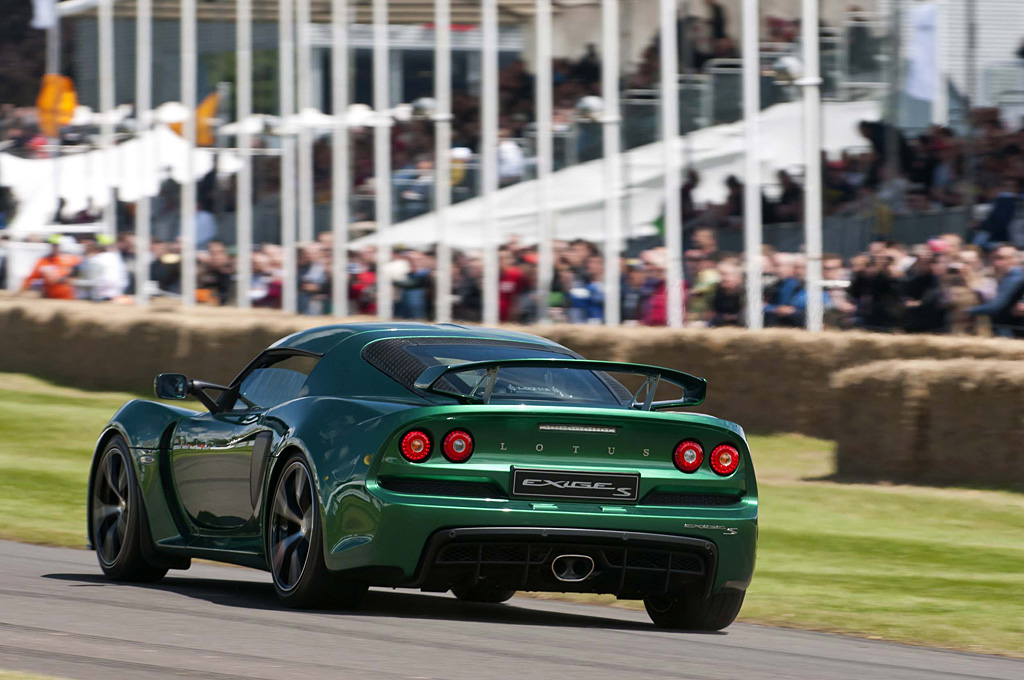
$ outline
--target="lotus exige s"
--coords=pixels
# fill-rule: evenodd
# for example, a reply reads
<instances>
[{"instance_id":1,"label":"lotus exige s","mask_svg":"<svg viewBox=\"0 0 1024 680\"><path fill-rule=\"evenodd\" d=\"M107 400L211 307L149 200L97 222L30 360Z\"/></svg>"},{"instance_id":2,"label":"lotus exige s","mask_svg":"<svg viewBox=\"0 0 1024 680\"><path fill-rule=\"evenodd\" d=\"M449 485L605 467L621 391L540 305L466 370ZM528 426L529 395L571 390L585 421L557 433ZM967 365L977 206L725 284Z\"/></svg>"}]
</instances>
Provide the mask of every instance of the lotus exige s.
<instances>
[{"instance_id":1,"label":"lotus exige s","mask_svg":"<svg viewBox=\"0 0 1024 680\"><path fill-rule=\"evenodd\" d=\"M119 409L97 442L88 491L89 539L107 576L124 581L155 581L171 569L187 568L194 556L269 570L281 601L290 606L355 606L369 585L452 592L461 600L496 603L523 591L604 593L643 601L654 623L661 627L714 630L729 626L739 611L754 568L757 533L757 488L746 439L739 426L707 415L675 411L702 403L706 381L675 370L628 363L588 361L554 342L518 332L426 324L348 324L316 328L287 336L261 353L226 387L167 373L156 377L156 394L163 399L196 398L204 411L140 399Z\"/></svg>"}]
</instances>

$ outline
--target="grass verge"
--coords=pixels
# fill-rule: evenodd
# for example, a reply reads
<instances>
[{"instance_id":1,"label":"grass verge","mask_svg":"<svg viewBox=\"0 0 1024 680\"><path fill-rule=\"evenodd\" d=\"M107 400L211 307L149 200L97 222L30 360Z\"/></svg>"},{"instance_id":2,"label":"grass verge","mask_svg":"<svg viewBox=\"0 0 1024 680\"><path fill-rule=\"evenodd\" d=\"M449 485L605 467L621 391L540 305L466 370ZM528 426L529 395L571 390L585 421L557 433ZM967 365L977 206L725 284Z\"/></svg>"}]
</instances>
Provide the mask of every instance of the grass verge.
<instances>
[{"instance_id":1,"label":"grass verge","mask_svg":"<svg viewBox=\"0 0 1024 680\"><path fill-rule=\"evenodd\" d=\"M757 569L740 620L966 650L1024 656L1024 528L1024 494L996 491L899 486L842 484L827 480L834 470L832 443L794 435L751 438L761 497L760 538ZM0 374L0 538L76 547L84 545L86 480L92 445L104 423L131 394L94 393L56 386L27 376ZM593 596L569 599L611 605L612 597ZM638 603L618 602L633 609Z\"/></svg>"}]
</instances>

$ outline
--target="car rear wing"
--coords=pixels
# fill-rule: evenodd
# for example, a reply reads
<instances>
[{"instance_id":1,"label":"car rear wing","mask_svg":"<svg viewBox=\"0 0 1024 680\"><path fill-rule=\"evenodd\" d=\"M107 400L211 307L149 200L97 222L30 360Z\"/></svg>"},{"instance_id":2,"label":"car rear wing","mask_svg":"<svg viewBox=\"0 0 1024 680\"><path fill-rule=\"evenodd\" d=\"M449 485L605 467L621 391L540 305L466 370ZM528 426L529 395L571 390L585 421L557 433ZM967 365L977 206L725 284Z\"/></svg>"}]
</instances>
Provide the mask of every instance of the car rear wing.
<instances>
[{"instance_id":1,"label":"car rear wing","mask_svg":"<svg viewBox=\"0 0 1024 680\"><path fill-rule=\"evenodd\" d=\"M414 384L416 389L457 398L464 403L488 404L499 373L502 368L544 368L625 373L643 376L645 381L632 396L630 408L642 410L655 410L698 405L705 401L707 380L683 372L650 365L605 361L552 358L524 358L520 359L494 360L428 367L419 375ZM466 392L453 391L439 386L445 375L484 370L484 375ZM683 388L682 399L655 401L654 396L661 381Z\"/></svg>"}]
</instances>

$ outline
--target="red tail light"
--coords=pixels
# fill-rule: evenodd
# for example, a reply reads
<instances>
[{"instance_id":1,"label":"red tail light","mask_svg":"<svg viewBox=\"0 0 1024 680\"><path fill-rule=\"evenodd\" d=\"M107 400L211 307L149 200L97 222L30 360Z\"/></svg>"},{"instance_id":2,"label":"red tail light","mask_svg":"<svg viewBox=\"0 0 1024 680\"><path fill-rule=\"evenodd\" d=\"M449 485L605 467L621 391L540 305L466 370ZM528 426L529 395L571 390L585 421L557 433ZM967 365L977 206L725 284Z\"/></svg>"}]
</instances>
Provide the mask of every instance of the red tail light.
<instances>
[{"instance_id":1,"label":"red tail light","mask_svg":"<svg viewBox=\"0 0 1024 680\"><path fill-rule=\"evenodd\" d=\"M724 476L731 474L737 469L739 462L739 452L732 446L727 444L723 444L716 447L713 451L710 457L710 463L713 470L718 474Z\"/></svg>"},{"instance_id":2,"label":"red tail light","mask_svg":"<svg viewBox=\"0 0 1024 680\"><path fill-rule=\"evenodd\" d=\"M678 444L675 449L673 455L673 461L676 467L681 471L687 473L694 473L702 464L704 455L702 447L698 442L691 440L687 440Z\"/></svg>"},{"instance_id":3,"label":"red tail light","mask_svg":"<svg viewBox=\"0 0 1024 680\"><path fill-rule=\"evenodd\" d=\"M404 435L400 443L400 450L402 455L409 461L418 463L426 460L429 456L431 452L431 442L429 437L425 432L417 430L412 430Z\"/></svg>"},{"instance_id":4,"label":"red tail light","mask_svg":"<svg viewBox=\"0 0 1024 680\"><path fill-rule=\"evenodd\" d=\"M474 448L474 442L472 437L467 431L461 430L453 430L446 435L443 442L442 451L445 458L452 462L461 463L469 459L473 452Z\"/></svg>"}]
</instances>

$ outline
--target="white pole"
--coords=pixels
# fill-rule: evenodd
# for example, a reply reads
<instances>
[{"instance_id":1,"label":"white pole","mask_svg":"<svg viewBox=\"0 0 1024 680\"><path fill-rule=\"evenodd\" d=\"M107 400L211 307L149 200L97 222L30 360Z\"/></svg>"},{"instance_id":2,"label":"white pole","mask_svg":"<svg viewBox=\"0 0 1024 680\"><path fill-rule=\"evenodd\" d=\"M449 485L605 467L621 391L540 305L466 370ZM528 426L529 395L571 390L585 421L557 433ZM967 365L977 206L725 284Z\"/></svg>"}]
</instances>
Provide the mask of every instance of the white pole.
<instances>
[{"instance_id":1,"label":"white pole","mask_svg":"<svg viewBox=\"0 0 1024 680\"><path fill-rule=\"evenodd\" d=\"M334 116L334 128L332 132L332 232L333 236L332 277L332 312L336 317L349 315L348 300L348 235L349 213L349 131L347 118L349 61L348 44L348 0L332 0L332 51L331 55L332 85L332 112Z\"/></svg>"},{"instance_id":2,"label":"white pole","mask_svg":"<svg viewBox=\"0 0 1024 680\"><path fill-rule=\"evenodd\" d=\"M114 113L115 105L114 37L113 0L100 0L99 9L99 88L100 110L103 117L100 129L100 146L104 154L103 171L106 176L105 188L107 195L107 201L103 209L104 233L109 236L116 235L116 222L117 208L114 187L116 169L114 165L114 125L111 117Z\"/></svg>"},{"instance_id":3,"label":"white pole","mask_svg":"<svg viewBox=\"0 0 1024 680\"><path fill-rule=\"evenodd\" d=\"M743 15L743 95L746 138L745 164L744 223L744 242L746 273L746 315L748 328L759 329L763 327L763 303L761 251L763 239L762 229L761 182L759 160L760 71L759 48L759 0L744 0Z\"/></svg>"},{"instance_id":4,"label":"white pole","mask_svg":"<svg viewBox=\"0 0 1024 680\"><path fill-rule=\"evenodd\" d=\"M664 179L664 196L665 210L664 225L668 255L668 266L666 274L667 298L667 319L669 327L678 328L684 325L682 248L679 148L679 111L676 12L676 0L660 0L660 43L662 128Z\"/></svg>"},{"instance_id":5,"label":"white pole","mask_svg":"<svg viewBox=\"0 0 1024 680\"><path fill-rule=\"evenodd\" d=\"M818 0L803 0L802 40L803 48L804 76L799 84L804 87L803 110L805 169L805 230L807 313L807 328L811 331L821 331L823 327L823 305L821 289L822 267L822 189L821 166L821 121L819 43L819 13Z\"/></svg>"},{"instance_id":6,"label":"white pole","mask_svg":"<svg viewBox=\"0 0 1024 680\"><path fill-rule=\"evenodd\" d=\"M136 25L136 107L137 138L140 146L138 170L142 188L135 205L135 264L134 275L136 304L143 307L149 303L148 286L150 266L151 217L148 179L154 171L154 157L149 153L148 144L145 140L150 128L152 101L151 87L152 79L152 0L137 0Z\"/></svg>"},{"instance_id":7,"label":"white pole","mask_svg":"<svg viewBox=\"0 0 1024 680\"><path fill-rule=\"evenodd\" d=\"M452 117L451 112L451 33L450 0L435 0L435 76L434 85L436 104L435 123L435 212L437 223L438 244L437 251L437 272L435 284L435 317L438 322L450 322L452 317L452 261L448 230L449 224L449 207L451 200L451 179L450 160Z\"/></svg>"},{"instance_id":8,"label":"white pole","mask_svg":"<svg viewBox=\"0 0 1024 680\"><path fill-rule=\"evenodd\" d=\"M604 276L605 299L604 306L604 320L607 325L616 326L620 324L620 285L621 273L620 254L622 235L621 169L620 140L619 67L619 0L602 0L602 92L604 103L602 122L605 203L604 207L605 231Z\"/></svg>"},{"instance_id":9,"label":"white pole","mask_svg":"<svg viewBox=\"0 0 1024 680\"><path fill-rule=\"evenodd\" d=\"M197 137L196 117L197 97L196 12L195 0L182 0L181 14L181 100L187 116L183 123L187 150L186 176L181 188L180 220L181 246L181 288L182 304L188 308L196 303L196 184L194 174L194 156Z\"/></svg>"},{"instance_id":10,"label":"white pole","mask_svg":"<svg viewBox=\"0 0 1024 680\"><path fill-rule=\"evenodd\" d=\"M251 307L250 290L252 279L252 248L253 209L251 136L244 131L236 137L241 165L237 174L236 209L236 240L237 252L236 299L238 307L243 309ZM236 120L244 125L252 113L252 0L238 0L236 19L236 75L237 79L236 98Z\"/></svg>"},{"instance_id":11,"label":"white pole","mask_svg":"<svg viewBox=\"0 0 1024 680\"><path fill-rule=\"evenodd\" d=\"M61 69L61 28L60 24L61 16L58 14L55 18L53 26L47 29L46 34L46 73L60 73Z\"/></svg>"},{"instance_id":12,"label":"white pole","mask_svg":"<svg viewBox=\"0 0 1024 680\"><path fill-rule=\"evenodd\" d=\"M498 231L496 197L498 186L497 152L498 138L498 29L496 0L482 0L482 28L481 135L480 150L483 185L483 240L484 244L483 263L483 324L493 325L499 323L499 294Z\"/></svg>"},{"instance_id":13,"label":"white pole","mask_svg":"<svg viewBox=\"0 0 1024 680\"><path fill-rule=\"evenodd\" d=\"M949 29L947 25L948 7L946 0L939 0L936 4L936 35L934 43L935 50L934 56L936 67L936 78L934 98L932 104L932 120L933 124L942 126L949 125L949 112L947 70L944 47L949 35Z\"/></svg>"},{"instance_id":14,"label":"white pole","mask_svg":"<svg viewBox=\"0 0 1024 680\"><path fill-rule=\"evenodd\" d=\"M293 313L297 311L297 285L295 201L295 137L291 129L281 139L281 238L283 255L282 307L284 311ZM279 0L279 107L281 120L286 121L295 113L294 44L293 0Z\"/></svg>"},{"instance_id":15,"label":"white pole","mask_svg":"<svg viewBox=\"0 0 1024 680\"><path fill-rule=\"evenodd\" d=\"M376 261L376 274L377 284L376 297L378 318L389 319L393 316L393 291L387 268L391 260L391 248L387 239L392 217L391 192L391 126L393 122L390 114L389 47L387 0L373 0L373 34L374 38L373 57L373 94L375 114L374 142L376 237L377 246Z\"/></svg>"},{"instance_id":16,"label":"white pole","mask_svg":"<svg viewBox=\"0 0 1024 680\"><path fill-rule=\"evenodd\" d=\"M60 14L55 17L53 25L46 32L46 73L60 74L61 70L61 39ZM54 139L49 140L55 149L52 155L53 167L54 206L56 220L60 220L59 210L61 205L60 177L61 138L59 132Z\"/></svg>"},{"instance_id":17,"label":"white pole","mask_svg":"<svg viewBox=\"0 0 1024 680\"><path fill-rule=\"evenodd\" d=\"M551 177L553 165L553 87L552 64L552 11L551 0L538 0L536 12L536 99L537 168L539 199L539 233L540 237L538 271L538 320L543 323L548 321L548 306L552 285L554 266L553 239L553 213L551 203Z\"/></svg>"},{"instance_id":18,"label":"white pole","mask_svg":"<svg viewBox=\"0 0 1024 680\"><path fill-rule=\"evenodd\" d=\"M298 240L304 243L312 241L314 237L313 155L313 135L310 129L304 126L299 130L298 143L298 181L299 185L298 204ZM310 16L310 0L297 0L297 67L298 111L302 112L311 106L311 86L310 77L312 65L309 31L311 27Z\"/></svg>"}]
</instances>

